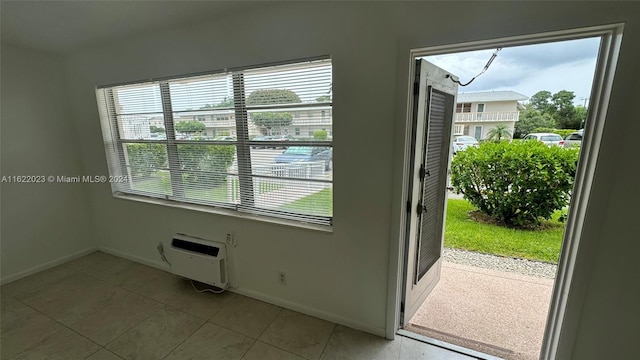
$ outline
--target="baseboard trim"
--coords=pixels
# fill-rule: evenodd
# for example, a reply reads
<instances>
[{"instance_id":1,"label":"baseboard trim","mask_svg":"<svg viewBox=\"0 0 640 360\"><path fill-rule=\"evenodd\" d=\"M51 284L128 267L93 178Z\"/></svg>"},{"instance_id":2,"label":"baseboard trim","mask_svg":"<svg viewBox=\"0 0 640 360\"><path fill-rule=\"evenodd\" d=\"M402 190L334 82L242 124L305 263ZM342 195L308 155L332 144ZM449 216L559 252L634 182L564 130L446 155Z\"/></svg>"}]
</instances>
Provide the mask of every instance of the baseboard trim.
<instances>
[{"instance_id":1,"label":"baseboard trim","mask_svg":"<svg viewBox=\"0 0 640 360\"><path fill-rule=\"evenodd\" d=\"M99 246L97 250L108 254L123 258L129 260L152 267L161 270L165 271L170 272L170 267L166 263L158 261L152 261L146 258L136 256L132 255L110 248Z\"/></svg>"},{"instance_id":2,"label":"baseboard trim","mask_svg":"<svg viewBox=\"0 0 640 360\"><path fill-rule=\"evenodd\" d=\"M349 319L330 313L283 299L271 296L258 292L240 287L230 287L228 291L249 297L291 310L315 317L351 328L383 337L385 336L385 327L378 328ZM98 247L97 250L129 260L156 268L165 271L170 272L170 268L166 263L159 261L154 261L141 257L130 255L114 249L105 247Z\"/></svg>"},{"instance_id":3,"label":"baseboard trim","mask_svg":"<svg viewBox=\"0 0 640 360\"><path fill-rule=\"evenodd\" d=\"M247 289L239 287L235 287L233 288L229 288L229 291L252 298L259 300L291 310L315 317L351 328L362 331L382 337L385 337L386 332L384 327L373 327L369 325L331 313L330 313L280 298L274 297Z\"/></svg>"},{"instance_id":4,"label":"baseboard trim","mask_svg":"<svg viewBox=\"0 0 640 360\"><path fill-rule=\"evenodd\" d=\"M10 275L4 276L0 279L0 285L4 285L34 274L54 267L68 262L89 254L94 252L99 249L94 247L92 248L88 248L72 254L70 255L64 256L55 260L39 265L30 268Z\"/></svg>"}]
</instances>

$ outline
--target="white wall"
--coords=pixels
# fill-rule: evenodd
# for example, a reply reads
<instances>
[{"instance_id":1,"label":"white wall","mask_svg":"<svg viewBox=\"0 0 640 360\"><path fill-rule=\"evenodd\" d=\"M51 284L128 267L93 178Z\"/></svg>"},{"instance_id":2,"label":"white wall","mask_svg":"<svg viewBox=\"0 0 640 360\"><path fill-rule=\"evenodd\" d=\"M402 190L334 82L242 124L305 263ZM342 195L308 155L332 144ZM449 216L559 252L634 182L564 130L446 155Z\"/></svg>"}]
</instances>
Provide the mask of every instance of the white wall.
<instances>
[{"instance_id":1,"label":"white wall","mask_svg":"<svg viewBox=\"0 0 640 360\"><path fill-rule=\"evenodd\" d=\"M458 3L330 3L276 4L272 9L183 28L176 28L77 51L66 60L75 125L81 134L80 147L86 173L107 173L93 89L97 85L328 54L332 55L334 67L334 202L335 224L332 234L114 199L107 185L90 188L90 200L94 205L97 240L100 246L151 262L158 260L154 245L177 231L218 240L231 231L240 244L231 252L235 262L234 285L257 296L274 299L348 325L383 335L386 323L388 268L396 244L402 200L400 194L404 143L409 55L412 48L624 21L628 23L601 154L601 162L594 184L595 194L589 207L584 242L600 249L597 258L581 258L576 283L587 289L573 294L567 316L580 326L576 337L563 337L564 360L572 350L576 359L627 358L637 350L624 341L638 330L638 230L631 224L637 219L640 196L629 187L639 181L637 162L637 141L633 140L640 131L638 111L629 96L635 93L640 49L639 6L632 3L471 3L465 5L468 11L460 13ZM276 273L281 270L289 273L287 286L278 286Z\"/></svg>"},{"instance_id":2,"label":"white wall","mask_svg":"<svg viewBox=\"0 0 640 360\"><path fill-rule=\"evenodd\" d=\"M27 175L63 175L74 176L82 173L80 159L75 141L75 128L71 122L62 58L44 53L10 47L3 44L1 58L2 83L1 94L2 131L1 135L2 167L2 176ZM3 183L1 207L2 218L1 239L1 274L3 283L67 259L74 254L95 246L93 238L89 236L90 220L87 193L81 184Z\"/></svg>"},{"instance_id":3,"label":"white wall","mask_svg":"<svg viewBox=\"0 0 640 360\"><path fill-rule=\"evenodd\" d=\"M477 104L485 104L484 112L496 112L513 111L517 111L517 101L496 101L492 102L477 102L473 103L471 108L473 112L477 111Z\"/></svg>"}]
</instances>

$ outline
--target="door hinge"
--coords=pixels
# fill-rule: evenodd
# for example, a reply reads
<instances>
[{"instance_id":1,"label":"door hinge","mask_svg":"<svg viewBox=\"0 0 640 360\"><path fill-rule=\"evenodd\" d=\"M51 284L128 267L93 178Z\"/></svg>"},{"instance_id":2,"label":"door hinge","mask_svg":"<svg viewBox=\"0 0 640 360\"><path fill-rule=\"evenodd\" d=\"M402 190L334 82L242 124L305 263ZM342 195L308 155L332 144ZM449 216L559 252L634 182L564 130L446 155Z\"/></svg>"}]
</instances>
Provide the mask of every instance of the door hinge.
<instances>
[{"instance_id":1,"label":"door hinge","mask_svg":"<svg viewBox=\"0 0 640 360\"><path fill-rule=\"evenodd\" d=\"M416 95L418 94L419 90L419 82L415 81L417 82L414 82L413 90L413 94Z\"/></svg>"},{"instance_id":2,"label":"door hinge","mask_svg":"<svg viewBox=\"0 0 640 360\"><path fill-rule=\"evenodd\" d=\"M408 213L409 212L410 214L411 210L411 205L412 207L411 201L407 201L407 205L406 209Z\"/></svg>"}]
</instances>

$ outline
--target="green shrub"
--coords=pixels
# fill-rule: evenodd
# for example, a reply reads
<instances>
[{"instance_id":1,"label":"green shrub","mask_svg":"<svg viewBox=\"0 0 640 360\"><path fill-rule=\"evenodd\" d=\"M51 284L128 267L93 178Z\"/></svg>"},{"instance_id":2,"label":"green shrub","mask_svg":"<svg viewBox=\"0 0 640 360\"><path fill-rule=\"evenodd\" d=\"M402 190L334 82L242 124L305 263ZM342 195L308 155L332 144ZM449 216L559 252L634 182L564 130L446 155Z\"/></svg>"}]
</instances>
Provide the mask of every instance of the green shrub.
<instances>
[{"instance_id":1,"label":"green shrub","mask_svg":"<svg viewBox=\"0 0 640 360\"><path fill-rule=\"evenodd\" d=\"M178 152L182 169L184 173L183 177L187 182L195 184L210 184L214 187L219 186L226 178L227 169L232 165L235 153L235 146L229 145L210 145L188 144L178 145Z\"/></svg>"},{"instance_id":2,"label":"green shrub","mask_svg":"<svg viewBox=\"0 0 640 360\"><path fill-rule=\"evenodd\" d=\"M155 169L160 168L167 167L167 156L165 144L142 144L136 143L126 145L128 160L132 177L137 178L141 178L148 177Z\"/></svg>"},{"instance_id":3,"label":"green shrub","mask_svg":"<svg viewBox=\"0 0 640 360\"><path fill-rule=\"evenodd\" d=\"M577 149L566 149L555 146L549 147L539 142L529 141L514 142L484 143L478 148L470 148L456 155L452 161L451 182L453 187L482 212L491 217L499 223L511 227L531 227L539 224L541 218L549 219L553 213L567 205L574 181L578 154Z\"/></svg>"},{"instance_id":4,"label":"green shrub","mask_svg":"<svg viewBox=\"0 0 640 360\"><path fill-rule=\"evenodd\" d=\"M325 140L328 138L328 134L326 130L317 130L313 132L313 138L316 140Z\"/></svg>"},{"instance_id":5,"label":"green shrub","mask_svg":"<svg viewBox=\"0 0 640 360\"><path fill-rule=\"evenodd\" d=\"M564 129L544 128L535 128L533 132L538 133L554 133L560 135L563 139L570 134L577 131L578 130L568 129Z\"/></svg>"}]
</instances>

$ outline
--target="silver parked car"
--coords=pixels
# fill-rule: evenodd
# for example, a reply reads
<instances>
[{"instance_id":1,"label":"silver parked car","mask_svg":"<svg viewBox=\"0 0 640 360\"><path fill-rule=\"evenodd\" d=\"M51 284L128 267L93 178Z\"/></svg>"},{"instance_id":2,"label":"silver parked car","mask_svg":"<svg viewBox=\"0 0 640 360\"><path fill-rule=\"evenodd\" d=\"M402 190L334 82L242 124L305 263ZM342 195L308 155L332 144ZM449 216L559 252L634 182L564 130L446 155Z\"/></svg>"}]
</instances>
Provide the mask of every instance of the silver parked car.
<instances>
[{"instance_id":1,"label":"silver parked car","mask_svg":"<svg viewBox=\"0 0 640 360\"><path fill-rule=\"evenodd\" d=\"M523 140L534 140L539 141L549 146L564 146L564 139L560 135L552 133L532 133L525 136Z\"/></svg>"},{"instance_id":2,"label":"silver parked car","mask_svg":"<svg viewBox=\"0 0 640 360\"><path fill-rule=\"evenodd\" d=\"M570 134L565 138L564 142L564 146L565 148L576 147L580 147L581 145L582 140L583 136L583 131L582 129Z\"/></svg>"},{"instance_id":3,"label":"silver parked car","mask_svg":"<svg viewBox=\"0 0 640 360\"><path fill-rule=\"evenodd\" d=\"M452 142L452 150L454 154L460 151L462 151L472 146L478 148L479 144L478 140L474 137L470 136L454 136Z\"/></svg>"}]
</instances>

